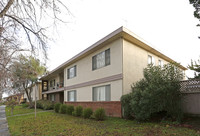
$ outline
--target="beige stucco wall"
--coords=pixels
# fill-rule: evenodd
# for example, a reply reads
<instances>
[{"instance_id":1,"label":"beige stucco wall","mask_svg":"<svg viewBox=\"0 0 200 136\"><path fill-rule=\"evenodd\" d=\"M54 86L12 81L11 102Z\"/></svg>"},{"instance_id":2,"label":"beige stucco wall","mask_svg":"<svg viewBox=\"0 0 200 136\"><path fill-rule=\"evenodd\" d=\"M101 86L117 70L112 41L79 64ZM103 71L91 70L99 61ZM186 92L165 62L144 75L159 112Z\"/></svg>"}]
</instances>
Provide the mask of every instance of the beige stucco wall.
<instances>
[{"instance_id":1,"label":"beige stucco wall","mask_svg":"<svg viewBox=\"0 0 200 136\"><path fill-rule=\"evenodd\" d=\"M197 93L184 93L183 96L183 100L182 104L184 113L196 115L200 115L200 92L195 92Z\"/></svg>"},{"instance_id":2,"label":"beige stucco wall","mask_svg":"<svg viewBox=\"0 0 200 136\"><path fill-rule=\"evenodd\" d=\"M61 82L59 80L59 75L57 74L58 75L54 76L48 80L48 86L49 90L51 90L50 87L50 81L55 79L55 85L56 87L57 83Z\"/></svg>"},{"instance_id":3,"label":"beige stucco wall","mask_svg":"<svg viewBox=\"0 0 200 136\"><path fill-rule=\"evenodd\" d=\"M83 58L71 65L65 68L64 73L64 77L65 81L64 86L69 86L94 80L122 73L122 40L121 38L116 40L102 48ZM92 57L103 51L110 48L110 65L94 70L92 70ZM73 78L69 79L67 79L67 69L75 65L76 65L77 71L77 76Z\"/></svg>"},{"instance_id":4,"label":"beige stucco wall","mask_svg":"<svg viewBox=\"0 0 200 136\"><path fill-rule=\"evenodd\" d=\"M136 82L143 78L143 70L148 64L148 55L153 56L155 60L155 65L158 65L158 60L162 60L164 65L165 64L167 63L166 61L143 49L137 46L132 43L128 42L127 40L123 40L123 94L126 94L130 92L131 90L131 85Z\"/></svg>"},{"instance_id":5,"label":"beige stucco wall","mask_svg":"<svg viewBox=\"0 0 200 136\"><path fill-rule=\"evenodd\" d=\"M76 90L77 97L77 101L81 102L84 101L92 101L92 88L95 87L99 86L108 85L110 84L111 88L111 101L120 101L120 97L122 96L122 80L116 80L118 81L114 81L101 84L98 84L91 86L84 87L80 88L76 88L72 89L72 90ZM67 101L67 91L71 91L71 90L67 90L65 91L64 92L64 101Z\"/></svg>"}]
</instances>

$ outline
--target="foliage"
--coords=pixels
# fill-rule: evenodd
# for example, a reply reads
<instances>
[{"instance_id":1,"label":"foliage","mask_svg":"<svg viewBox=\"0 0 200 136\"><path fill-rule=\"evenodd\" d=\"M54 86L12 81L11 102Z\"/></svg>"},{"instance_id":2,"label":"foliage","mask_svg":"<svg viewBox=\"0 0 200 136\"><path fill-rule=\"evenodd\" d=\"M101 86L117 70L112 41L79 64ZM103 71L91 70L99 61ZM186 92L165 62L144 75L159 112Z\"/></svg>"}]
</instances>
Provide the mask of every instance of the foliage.
<instances>
[{"instance_id":1,"label":"foliage","mask_svg":"<svg viewBox=\"0 0 200 136\"><path fill-rule=\"evenodd\" d=\"M37 103L37 108L43 109L46 110L50 110L54 108L54 106L53 102L52 102L48 100L38 100Z\"/></svg>"},{"instance_id":2,"label":"foliage","mask_svg":"<svg viewBox=\"0 0 200 136\"><path fill-rule=\"evenodd\" d=\"M97 120L105 120L106 116L105 111L103 108L98 108L94 113L94 118Z\"/></svg>"},{"instance_id":3,"label":"foliage","mask_svg":"<svg viewBox=\"0 0 200 136\"><path fill-rule=\"evenodd\" d=\"M40 63L40 60L35 58L31 56L25 56L21 54L17 58L15 62L14 60L12 67L13 85L14 85L13 87L20 90L24 90L24 93L26 93L28 99L30 104L30 107L34 107L33 106L31 95L33 90L33 85L37 82L38 78L38 76L40 76L44 73L46 69L44 65Z\"/></svg>"},{"instance_id":4,"label":"foliage","mask_svg":"<svg viewBox=\"0 0 200 136\"><path fill-rule=\"evenodd\" d=\"M130 100L122 99L123 106L124 105L124 101L131 102L129 103L131 108L130 111L125 111L127 112L131 112L127 114L129 115L134 115L134 117L138 120L146 120L150 118L153 114L158 113L164 111L166 111L168 116L179 121L181 120L183 113L182 115L181 106L181 92L179 91L180 87L180 83L179 82L183 77L181 70L179 70L176 66L176 64L167 64L162 67L149 65L148 67L144 69L144 78L139 81L132 86L132 91L129 96L124 96Z\"/></svg>"},{"instance_id":5,"label":"foliage","mask_svg":"<svg viewBox=\"0 0 200 136\"><path fill-rule=\"evenodd\" d=\"M61 104L62 103L57 103L54 105L54 109L56 113L59 113L60 108Z\"/></svg>"},{"instance_id":6,"label":"foliage","mask_svg":"<svg viewBox=\"0 0 200 136\"><path fill-rule=\"evenodd\" d=\"M195 9L194 13L194 17L197 17L195 18L200 19L200 0L188 0L190 1L190 5L191 3Z\"/></svg>"},{"instance_id":7,"label":"foliage","mask_svg":"<svg viewBox=\"0 0 200 136\"><path fill-rule=\"evenodd\" d=\"M133 118L132 112L131 109L130 102L132 95L132 93L124 95L121 97L121 102L123 109L123 117L127 119L129 119Z\"/></svg>"},{"instance_id":8,"label":"foliage","mask_svg":"<svg viewBox=\"0 0 200 136\"><path fill-rule=\"evenodd\" d=\"M24 103L22 104L21 104L23 108L25 108L29 107L29 104L28 103Z\"/></svg>"},{"instance_id":9,"label":"foliage","mask_svg":"<svg viewBox=\"0 0 200 136\"><path fill-rule=\"evenodd\" d=\"M66 104L62 104L60 107L60 113L65 114L67 113L67 105Z\"/></svg>"},{"instance_id":10,"label":"foliage","mask_svg":"<svg viewBox=\"0 0 200 136\"><path fill-rule=\"evenodd\" d=\"M74 111L74 106L72 105L68 105L67 107L67 111L65 112L69 115L73 115L72 114Z\"/></svg>"},{"instance_id":11,"label":"foliage","mask_svg":"<svg viewBox=\"0 0 200 136\"><path fill-rule=\"evenodd\" d=\"M73 113L72 111L72 115L77 116L81 116L83 111L83 107L82 106L79 106L75 107L75 109Z\"/></svg>"},{"instance_id":12,"label":"foliage","mask_svg":"<svg viewBox=\"0 0 200 136\"><path fill-rule=\"evenodd\" d=\"M195 71L194 74L194 78L196 79L200 79L200 60L195 61L191 60L191 65L188 65L188 68L191 70Z\"/></svg>"},{"instance_id":13,"label":"foliage","mask_svg":"<svg viewBox=\"0 0 200 136\"><path fill-rule=\"evenodd\" d=\"M13 113L15 106L19 103L12 99L7 102L7 106L11 108L11 115L13 115Z\"/></svg>"},{"instance_id":14,"label":"foliage","mask_svg":"<svg viewBox=\"0 0 200 136\"><path fill-rule=\"evenodd\" d=\"M37 117L35 120L34 114L27 115L21 116L17 116L7 117L8 124L10 133L13 136L68 136L73 136L71 135L78 136L82 135L85 136L103 136L101 135L110 136L132 136L130 135L139 136L155 135L164 136L170 136L174 135L181 136L195 136L199 135L199 132L186 127L180 127L171 123L157 123L159 122L139 123L134 120L126 120L119 118L113 118L109 117L104 121L97 121L89 119L78 118L71 116L56 113L52 112L41 112L37 113ZM29 109L20 109L25 111L33 109ZM19 106L16 106L16 110L17 108ZM198 123L200 122L195 122ZM198 127L199 129L199 124Z\"/></svg>"},{"instance_id":15,"label":"foliage","mask_svg":"<svg viewBox=\"0 0 200 136\"><path fill-rule=\"evenodd\" d=\"M86 118L90 118L93 113L93 110L90 108L85 108L83 111L83 117Z\"/></svg>"}]
</instances>

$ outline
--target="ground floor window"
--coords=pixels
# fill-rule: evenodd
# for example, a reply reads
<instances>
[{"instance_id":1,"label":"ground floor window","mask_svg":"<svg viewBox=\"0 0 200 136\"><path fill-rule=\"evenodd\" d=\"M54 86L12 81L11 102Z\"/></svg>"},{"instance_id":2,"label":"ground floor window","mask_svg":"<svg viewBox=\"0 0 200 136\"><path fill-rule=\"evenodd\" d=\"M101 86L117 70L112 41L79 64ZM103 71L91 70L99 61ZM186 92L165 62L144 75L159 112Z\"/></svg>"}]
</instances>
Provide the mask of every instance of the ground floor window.
<instances>
[{"instance_id":1,"label":"ground floor window","mask_svg":"<svg viewBox=\"0 0 200 136\"><path fill-rule=\"evenodd\" d=\"M93 101L110 101L111 97L110 85L107 85L103 86L93 87L93 93L92 91L93 95Z\"/></svg>"},{"instance_id":2,"label":"ground floor window","mask_svg":"<svg viewBox=\"0 0 200 136\"><path fill-rule=\"evenodd\" d=\"M50 101L55 101L55 94L50 94Z\"/></svg>"},{"instance_id":3,"label":"ground floor window","mask_svg":"<svg viewBox=\"0 0 200 136\"><path fill-rule=\"evenodd\" d=\"M71 90L73 91L68 91L68 101L72 101L70 102L76 101L76 90Z\"/></svg>"}]
</instances>

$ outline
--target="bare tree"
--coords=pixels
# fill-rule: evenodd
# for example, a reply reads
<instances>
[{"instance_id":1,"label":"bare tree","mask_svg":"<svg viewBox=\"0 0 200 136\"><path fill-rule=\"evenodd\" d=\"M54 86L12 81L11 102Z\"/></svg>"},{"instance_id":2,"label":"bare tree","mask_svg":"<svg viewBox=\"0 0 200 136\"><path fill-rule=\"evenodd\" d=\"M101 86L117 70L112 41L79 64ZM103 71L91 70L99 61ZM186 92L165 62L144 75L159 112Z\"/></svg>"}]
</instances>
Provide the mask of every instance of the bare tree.
<instances>
[{"instance_id":1,"label":"bare tree","mask_svg":"<svg viewBox=\"0 0 200 136\"><path fill-rule=\"evenodd\" d=\"M55 25L59 22L65 22L61 16L61 12L63 16L63 14L69 15L70 13L67 7L63 4L61 0L0 0L0 92L2 92L2 89L6 87L7 81L12 79L9 74L9 67L12 62L13 57L17 52L24 51L30 51L33 55L37 55L41 51L44 56L43 58L47 59L47 54L48 42L51 38L47 33L47 28Z\"/></svg>"}]
</instances>

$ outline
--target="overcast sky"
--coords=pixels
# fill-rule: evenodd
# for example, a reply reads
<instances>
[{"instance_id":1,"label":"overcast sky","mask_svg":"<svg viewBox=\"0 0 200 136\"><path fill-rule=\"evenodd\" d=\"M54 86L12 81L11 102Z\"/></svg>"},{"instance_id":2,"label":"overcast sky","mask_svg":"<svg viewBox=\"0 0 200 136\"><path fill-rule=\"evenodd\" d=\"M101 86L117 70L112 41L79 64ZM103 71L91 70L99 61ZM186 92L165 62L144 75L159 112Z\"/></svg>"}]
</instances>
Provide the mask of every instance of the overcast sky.
<instances>
[{"instance_id":1,"label":"overcast sky","mask_svg":"<svg viewBox=\"0 0 200 136\"><path fill-rule=\"evenodd\" d=\"M181 63L185 67L189 64L191 59L197 60L200 55L200 41L197 36L200 36L200 28L196 27L198 21L193 15L194 8L189 4L189 0L169 0L165 1L161 0L66 0L66 4L73 16L63 16L63 19L69 20L68 21L67 25L61 25L57 26L57 33L52 33L55 39L55 43L51 43L51 48L49 51L49 60L47 64L49 70L52 70L77 54L110 33L122 26L127 28L150 44L150 45L174 60ZM189 76L194 75L189 72Z\"/></svg>"}]
</instances>

